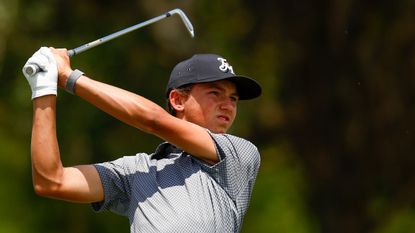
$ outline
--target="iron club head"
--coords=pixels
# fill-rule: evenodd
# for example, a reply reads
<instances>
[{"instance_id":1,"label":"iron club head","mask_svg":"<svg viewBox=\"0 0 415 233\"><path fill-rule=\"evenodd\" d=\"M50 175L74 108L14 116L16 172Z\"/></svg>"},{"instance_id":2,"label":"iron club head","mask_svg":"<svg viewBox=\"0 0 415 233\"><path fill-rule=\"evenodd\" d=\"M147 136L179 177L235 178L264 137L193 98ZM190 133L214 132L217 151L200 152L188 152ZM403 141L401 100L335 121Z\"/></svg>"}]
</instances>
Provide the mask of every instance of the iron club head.
<instances>
[{"instance_id":1,"label":"iron club head","mask_svg":"<svg viewBox=\"0 0 415 233\"><path fill-rule=\"evenodd\" d=\"M167 17L174 14L178 14L186 27L192 38L193 36L194 38L194 31L193 26L188 18L185 14L181 9L175 8L177 9L172 10L168 12L167 13Z\"/></svg>"}]
</instances>

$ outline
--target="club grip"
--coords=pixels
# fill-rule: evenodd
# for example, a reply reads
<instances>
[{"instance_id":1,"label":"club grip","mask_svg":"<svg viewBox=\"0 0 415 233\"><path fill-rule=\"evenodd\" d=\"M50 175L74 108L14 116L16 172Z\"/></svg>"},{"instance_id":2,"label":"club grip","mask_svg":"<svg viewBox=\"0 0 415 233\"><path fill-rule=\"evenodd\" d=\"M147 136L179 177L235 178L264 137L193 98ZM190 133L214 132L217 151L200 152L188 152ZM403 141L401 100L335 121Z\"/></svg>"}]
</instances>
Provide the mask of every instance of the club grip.
<instances>
[{"instance_id":1,"label":"club grip","mask_svg":"<svg viewBox=\"0 0 415 233\"><path fill-rule=\"evenodd\" d=\"M40 67L34 64L30 64L32 65L28 65L24 67L23 72L24 72L26 76L32 76L34 75L41 70Z\"/></svg>"},{"instance_id":2,"label":"club grip","mask_svg":"<svg viewBox=\"0 0 415 233\"><path fill-rule=\"evenodd\" d=\"M71 57L75 55L76 53L75 49L70 49L72 50L68 50L67 53L69 57Z\"/></svg>"},{"instance_id":3,"label":"club grip","mask_svg":"<svg viewBox=\"0 0 415 233\"><path fill-rule=\"evenodd\" d=\"M41 71L43 70L38 66L35 64L31 64L24 67L23 72L28 76L32 76ZM69 49L67 53L69 57L70 57L74 56L76 53L74 49L71 49L70 51Z\"/></svg>"}]
</instances>

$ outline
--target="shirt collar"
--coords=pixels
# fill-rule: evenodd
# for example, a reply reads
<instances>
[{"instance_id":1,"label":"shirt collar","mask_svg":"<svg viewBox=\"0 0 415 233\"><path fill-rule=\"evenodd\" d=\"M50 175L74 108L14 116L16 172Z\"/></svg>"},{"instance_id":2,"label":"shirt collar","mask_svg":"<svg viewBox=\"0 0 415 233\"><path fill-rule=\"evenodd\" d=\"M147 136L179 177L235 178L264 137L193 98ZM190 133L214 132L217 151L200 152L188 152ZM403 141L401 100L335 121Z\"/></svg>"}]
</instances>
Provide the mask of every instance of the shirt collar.
<instances>
[{"instance_id":1,"label":"shirt collar","mask_svg":"<svg viewBox=\"0 0 415 233\"><path fill-rule=\"evenodd\" d=\"M157 147L155 152L154 153L150 155L151 159L155 159L157 160L170 157L173 154L180 154L184 151L183 150L167 142L163 142Z\"/></svg>"}]
</instances>

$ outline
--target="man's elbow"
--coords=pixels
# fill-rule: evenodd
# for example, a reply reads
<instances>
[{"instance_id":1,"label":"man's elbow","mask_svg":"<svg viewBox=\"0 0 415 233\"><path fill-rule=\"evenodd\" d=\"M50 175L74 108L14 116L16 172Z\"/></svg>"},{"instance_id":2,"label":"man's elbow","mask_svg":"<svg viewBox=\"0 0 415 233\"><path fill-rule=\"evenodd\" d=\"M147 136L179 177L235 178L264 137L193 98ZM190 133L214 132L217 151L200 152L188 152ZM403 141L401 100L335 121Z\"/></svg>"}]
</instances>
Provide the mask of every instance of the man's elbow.
<instances>
[{"instance_id":1,"label":"man's elbow","mask_svg":"<svg viewBox=\"0 0 415 233\"><path fill-rule=\"evenodd\" d=\"M34 182L33 186L35 193L39 196L43 196L41 197L48 196L50 195L50 192L44 185L36 184Z\"/></svg>"},{"instance_id":2,"label":"man's elbow","mask_svg":"<svg viewBox=\"0 0 415 233\"><path fill-rule=\"evenodd\" d=\"M58 196L59 190L59 186L60 188L59 182L48 180L43 179L35 178L33 180L33 187L36 194L43 197L53 197Z\"/></svg>"}]
</instances>

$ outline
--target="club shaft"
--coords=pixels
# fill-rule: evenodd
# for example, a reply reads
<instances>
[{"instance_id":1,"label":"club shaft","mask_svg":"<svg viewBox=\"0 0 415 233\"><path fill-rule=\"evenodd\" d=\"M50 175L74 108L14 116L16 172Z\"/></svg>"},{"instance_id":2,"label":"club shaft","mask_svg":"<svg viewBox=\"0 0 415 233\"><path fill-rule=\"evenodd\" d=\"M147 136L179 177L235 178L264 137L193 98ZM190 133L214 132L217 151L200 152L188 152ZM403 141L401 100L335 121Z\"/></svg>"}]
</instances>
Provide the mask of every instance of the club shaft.
<instances>
[{"instance_id":1,"label":"club shaft","mask_svg":"<svg viewBox=\"0 0 415 233\"><path fill-rule=\"evenodd\" d=\"M97 46L116 38L123 35L143 27L153 23L170 16L170 13L166 13L162 15L161 15L140 23L124 29L111 34L96 40L80 46L76 48L72 49L68 51L68 55L71 57L75 55L80 53Z\"/></svg>"},{"instance_id":2,"label":"club shaft","mask_svg":"<svg viewBox=\"0 0 415 233\"><path fill-rule=\"evenodd\" d=\"M68 56L71 57L82 52L102 44L116 38L133 31L168 17L174 14L178 14L181 18L187 29L192 37L194 37L194 32L192 24L182 10L178 9L175 9L156 17L152 18L148 20L129 27L111 34L73 49L68 50ZM31 64L33 65L27 65L24 69L24 73L31 76L42 70L37 65Z\"/></svg>"}]
</instances>

